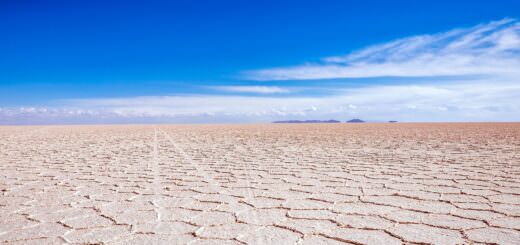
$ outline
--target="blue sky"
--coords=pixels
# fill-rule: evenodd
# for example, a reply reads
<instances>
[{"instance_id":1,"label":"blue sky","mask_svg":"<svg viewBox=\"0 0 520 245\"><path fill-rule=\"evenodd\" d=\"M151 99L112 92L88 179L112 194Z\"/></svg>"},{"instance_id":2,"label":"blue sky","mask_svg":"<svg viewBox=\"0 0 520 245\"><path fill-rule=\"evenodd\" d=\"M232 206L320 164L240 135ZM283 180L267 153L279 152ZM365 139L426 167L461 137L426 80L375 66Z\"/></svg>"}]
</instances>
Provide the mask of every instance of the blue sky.
<instances>
[{"instance_id":1,"label":"blue sky","mask_svg":"<svg viewBox=\"0 0 520 245\"><path fill-rule=\"evenodd\" d=\"M396 120L407 121L520 121L520 1L512 1L365 1L142 1L23 1L0 1L0 75L0 124L58 123L165 122L264 122L287 119L349 119L355 117L376 121Z\"/></svg>"}]
</instances>

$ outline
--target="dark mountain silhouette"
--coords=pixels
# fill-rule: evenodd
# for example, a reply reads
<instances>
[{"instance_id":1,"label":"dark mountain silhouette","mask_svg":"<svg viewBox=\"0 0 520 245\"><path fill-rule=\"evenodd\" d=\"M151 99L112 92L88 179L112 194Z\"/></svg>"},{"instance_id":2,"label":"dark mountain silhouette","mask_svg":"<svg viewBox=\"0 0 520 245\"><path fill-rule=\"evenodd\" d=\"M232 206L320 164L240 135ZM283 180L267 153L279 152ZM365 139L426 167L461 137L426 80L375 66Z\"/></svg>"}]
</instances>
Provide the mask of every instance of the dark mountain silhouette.
<instances>
[{"instance_id":1,"label":"dark mountain silhouette","mask_svg":"<svg viewBox=\"0 0 520 245\"><path fill-rule=\"evenodd\" d=\"M272 122L274 123L340 123L340 121L330 119L332 120L295 120L277 121Z\"/></svg>"},{"instance_id":2,"label":"dark mountain silhouette","mask_svg":"<svg viewBox=\"0 0 520 245\"><path fill-rule=\"evenodd\" d=\"M362 123L366 122L360 119L352 119L348 121L345 122L350 123Z\"/></svg>"}]
</instances>

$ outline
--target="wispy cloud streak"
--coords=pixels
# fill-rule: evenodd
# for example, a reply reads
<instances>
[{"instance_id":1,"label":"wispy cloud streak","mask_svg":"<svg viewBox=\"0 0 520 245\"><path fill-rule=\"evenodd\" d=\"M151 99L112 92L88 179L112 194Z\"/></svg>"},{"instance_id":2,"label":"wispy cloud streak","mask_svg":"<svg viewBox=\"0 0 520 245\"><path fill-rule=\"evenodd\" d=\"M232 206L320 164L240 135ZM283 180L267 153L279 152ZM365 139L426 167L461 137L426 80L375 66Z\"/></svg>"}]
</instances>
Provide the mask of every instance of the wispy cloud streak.
<instances>
[{"instance_id":1,"label":"wispy cloud streak","mask_svg":"<svg viewBox=\"0 0 520 245\"><path fill-rule=\"evenodd\" d=\"M276 86L215 86L209 88L220 91L239 93L246 93L265 94L274 94L283 93L287 93L291 92L287 89Z\"/></svg>"},{"instance_id":2,"label":"wispy cloud streak","mask_svg":"<svg viewBox=\"0 0 520 245\"><path fill-rule=\"evenodd\" d=\"M442 33L409 37L383 44L372 46L343 56L329 57L325 58L320 62L291 67L286 67L249 71L243 74L245 78L255 80L294 80L373 77L392 76L403 77L428 76L501 75L520 75L520 22L512 19L503 20L487 23L464 29L457 29Z\"/></svg>"}]
</instances>

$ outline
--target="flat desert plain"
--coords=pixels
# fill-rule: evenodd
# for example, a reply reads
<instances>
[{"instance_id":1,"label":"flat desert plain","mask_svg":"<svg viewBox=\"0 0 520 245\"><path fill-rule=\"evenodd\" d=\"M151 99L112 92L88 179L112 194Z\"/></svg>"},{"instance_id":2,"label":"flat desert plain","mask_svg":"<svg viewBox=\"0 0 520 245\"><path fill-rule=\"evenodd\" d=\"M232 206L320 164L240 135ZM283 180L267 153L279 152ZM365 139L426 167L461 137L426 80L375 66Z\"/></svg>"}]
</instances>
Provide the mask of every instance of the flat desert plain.
<instances>
[{"instance_id":1,"label":"flat desert plain","mask_svg":"<svg viewBox=\"0 0 520 245\"><path fill-rule=\"evenodd\" d=\"M341 244L406 244L411 243L452 244L477 244L481 243L520 244L520 123L489 123L417 124L400 123L344 124L213 125L63 126L0 127L0 242L12 244Z\"/></svg>"}]
</instances>

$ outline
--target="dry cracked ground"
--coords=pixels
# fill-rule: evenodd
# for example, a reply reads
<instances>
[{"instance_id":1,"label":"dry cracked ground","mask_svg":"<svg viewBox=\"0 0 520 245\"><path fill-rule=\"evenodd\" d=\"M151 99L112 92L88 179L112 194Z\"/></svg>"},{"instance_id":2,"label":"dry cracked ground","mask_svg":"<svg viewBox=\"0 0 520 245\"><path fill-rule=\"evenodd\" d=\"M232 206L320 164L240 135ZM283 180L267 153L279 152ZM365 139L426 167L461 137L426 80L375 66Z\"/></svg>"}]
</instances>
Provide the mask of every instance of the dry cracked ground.
<instances>
[{"instance_id":1,"label":"dry cracked ground","mask_svg":"<svg viewBox=\"0 0 520 245\"><path fill-rule=\"evenodd\" d=\"M215 125L63 126L0 127L0 243L15 244L300 244L487 244L520 244L520 124L384 124L285 125Z\"/></svg>"}]
</instances>

